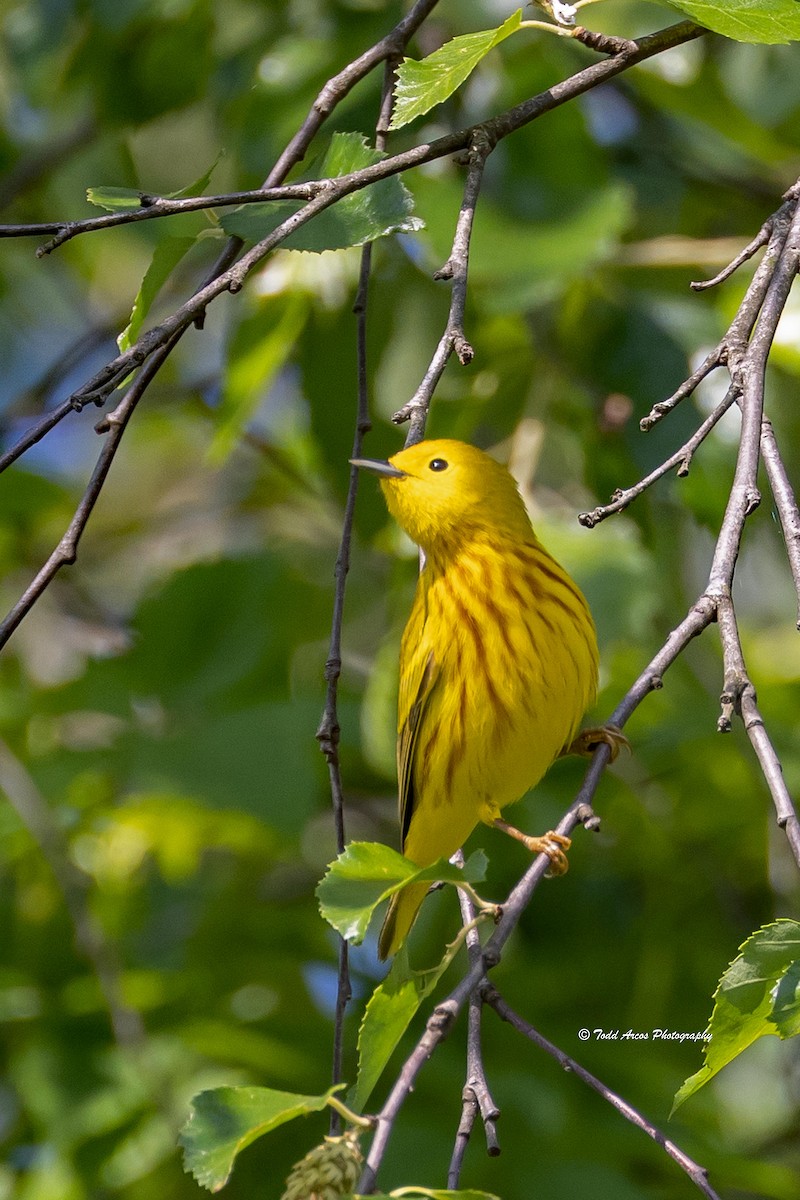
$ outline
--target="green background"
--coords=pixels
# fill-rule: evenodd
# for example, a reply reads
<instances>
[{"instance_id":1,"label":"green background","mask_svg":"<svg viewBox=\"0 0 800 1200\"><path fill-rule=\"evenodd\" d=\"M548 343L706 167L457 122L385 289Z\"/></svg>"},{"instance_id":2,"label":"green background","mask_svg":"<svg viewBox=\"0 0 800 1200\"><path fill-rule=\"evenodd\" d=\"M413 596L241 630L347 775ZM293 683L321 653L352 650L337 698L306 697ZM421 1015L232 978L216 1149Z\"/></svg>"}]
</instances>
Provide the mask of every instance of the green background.
<instances>
[{"instance_id":1,"label":"green background","mask_svg":"<svg viewBox=\"0 0 800 1200\"><path fill-rule=\"evenodd\" d=\"M62 572L0 657L0 833L0 1198L160 1200L199 1195L174 1146L191 1095L205 1087L243 1082L314 1094L328 1087L336 942L318 915L313 889L335 851L326 768L315 742L355 410L355 250L320 255L283 253L187 334L140 404L72 568ZM435 399L428 432L470 440L513 462L541 537L583 585L597 619L604 663L596 719L610 712L702 589L732 476L738 421L731 413L699 452L685 481L669 476L625 513L588 532L574 518L653 468L686 439L721 392L714 382L645 436L637 421L675 389L729 325L751 270L702 295L687 287L724 264L777 206L800 164L800 75L797 46L747 46L709 37L678 48L504 140L489 161L476 220L467 325L476 361L448 367ZM797 911L798 878L744 733L716 734L723 666L714 627L690 647L627 727L634 751L604 777L597 799L602 833L576 835L569 875L540 889L496 973L496 984L524 1016L653 1120L706 1167L722 1196L794 1199L800 1183L797 1046L765 1038L666 1123L674 1090L701 1065L697 1043L579 1040L579 1029L702 1031L718 977L753 928ZM114 185L167 194L198 178L223 150L210 189L257 187L329 76L386 33L402 12L396 3L240 0L43 0L7 4L0 19L0 194L5 222L88 217L85 187ZM0 403L7 442L111 357L156 243L215 227L197 215L85 235L37 262L34 238L0 243ZM698 1193L659 1148L575 1079L486 1013L485 1055L504 1153L489 1160L477 1128L461 1181L513 1200L535 1196L675 1200ZM348 837L396 843L393 750L395 654L415 583L416 554L390 523L373 480L361 485L345 620L340 710ZM388 419L417 387L445 322L450 292L430 277L448 256L464 171L448 159L405 177L426 230L375 245L368 328L373 457L398 449L403 435ZM800 664L791 581L765 482L765 501L748 523L735 593L747 659L790 789L800 785ZM70 417L0 480L1 597L8 608L64 532L99 448L95 409ZM390 139L393 152L503 110L596 60L586 48L530 30L505 41L454 98ZM463 1020L424 1071L398 1122L379 1183L444 1185L464 1084ZM119 960L122 994L144 1023L143 1043L122 1048L46 854L21 815L31 786L45 805L46 832ZM323 1135L321 1117L290 1124L243 1153L225 1195L278 1197L290 1166ZM767 406L796 486L800 368L795 299L774 347ZM514 812L515 822L538 833L558 819L582 779L582 763L563 760ZM420 57L449 37L501 23L508 5L444 0L411 48ZM614 0L580 14L586 25L633 37L672 23L674 10ZM414 933L413 960L432 963L457 924L451 892L430 899ZM491 858L485 894L501 899L527 864L521 849L482 829L471 840ZM178 305L212 263L222 243L209 235L192 250L156 305L156 316ZM353 954L355 995L347 1030L346 1075L353 1080L358 1014L380 974L372 941ZM344 100L322 132L374 129L380 71Z\"/></svg>"}]
</instances>

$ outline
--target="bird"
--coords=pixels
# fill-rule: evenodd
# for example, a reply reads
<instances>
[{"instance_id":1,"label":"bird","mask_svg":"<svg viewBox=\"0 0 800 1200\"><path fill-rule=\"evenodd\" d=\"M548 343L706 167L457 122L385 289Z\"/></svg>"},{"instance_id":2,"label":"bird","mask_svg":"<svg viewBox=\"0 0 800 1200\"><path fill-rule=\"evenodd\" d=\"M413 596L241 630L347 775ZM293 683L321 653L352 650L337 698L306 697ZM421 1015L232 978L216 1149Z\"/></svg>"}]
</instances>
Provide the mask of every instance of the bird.
<instances>
[{"instance_id":1,"label":"bird","mask_svg":"<svg viewBox=\"0 0 800 1200\"><path fill-rule=\"evenodd\" d=\"M595 700L598 676L598 646L594 622L583 593L537 538L518 488L507 468L477 447L454 439L429 439L408 446L385 460L351 458L352 465L377 475L389 512L422 552L423 561L409 618L401 640L397 732L398 804L402 853L420 868L454 855L481 821L502 830L551 859L550 874L564 873L570 840L551 831L539 837L525 834L503 820L500 812L536 785L556 758L568 752L590 753L600 741L607 741L615 758L622 734L610 726L577 733L585 711ZM430 885L413 882L392 896L377 945L380 959L391 958L405 941Z\"/></svg>"}]
</instances>

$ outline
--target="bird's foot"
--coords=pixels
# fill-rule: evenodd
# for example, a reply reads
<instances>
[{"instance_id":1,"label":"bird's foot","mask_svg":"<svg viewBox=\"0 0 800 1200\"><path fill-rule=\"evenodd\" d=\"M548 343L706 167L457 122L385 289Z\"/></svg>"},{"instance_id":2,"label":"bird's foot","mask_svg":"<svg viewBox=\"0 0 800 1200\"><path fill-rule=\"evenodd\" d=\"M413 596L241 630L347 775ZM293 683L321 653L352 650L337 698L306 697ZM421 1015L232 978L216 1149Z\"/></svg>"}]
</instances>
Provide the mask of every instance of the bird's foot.
<instances>
[{"instance_id":1,"label":"bird's foot","mask_svg":"<svg viewBox=\"0 0 800 1200\"><path fill-rule=\"evenodd\" d=\"M519 841L533 854L546 854L552 863L546 872L548 878L566 873L568 869L568 861L565 852L569 850L571 843L570 838L552 831L540 836L528 835L497 817L493 822L494 826Z\"/></svg>"},{"instance_id":2,"label":"bird's foot","mask_svg":"<svg viewBox=\"0 0 800 1200\"><path fill-rule=\"evenodd\" d=\"M561 753L560 757L572 754L591 757L600 744L607 744L610 750L610 761L614 762L622 748L631 753L631 746L628 739L618 727L612 724L607 724L602 726L589 728L581 730L575 738Z\"/></svg>"}]
</instances>

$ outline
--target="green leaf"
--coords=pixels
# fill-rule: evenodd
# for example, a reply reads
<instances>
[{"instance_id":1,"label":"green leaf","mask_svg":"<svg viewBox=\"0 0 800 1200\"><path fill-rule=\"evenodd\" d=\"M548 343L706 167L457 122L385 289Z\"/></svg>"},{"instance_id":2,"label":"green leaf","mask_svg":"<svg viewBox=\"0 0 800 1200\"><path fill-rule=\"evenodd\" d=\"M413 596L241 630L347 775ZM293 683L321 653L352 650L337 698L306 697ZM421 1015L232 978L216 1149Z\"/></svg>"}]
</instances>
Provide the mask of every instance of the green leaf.
<instances>
[{"instance_id":1,"label":"green leaf","mask_svg":"<svg viewBox=\"0 0 800 1200\"><path fill-rule=\"evenodd\" d=\"M116 187L101 187L88 187L86 195L88 202L111 211L131 209L137 209L141 207L144 193L138 190Z\"/></svg>"},{"instance_id":2,"label":"green leaf","mask_svg":"<svg viewBox=\"0 0 800 1200\"><path fill-rule=\"evenodd\" d=\"M462 870L443 859L423 869L384 844L355 842L349 845L330 866L317 889L321 915L347 940L360 944L366 934L372 915L380 903L410 882L476 883L484 877L487 859L481 850L473 853Z\"/></svg>"},{"instance_id":3,"label":"green leaf","mask_svg":"<svg viewBox=\"0 0 800 1200\"><path fill-rule=\"evenodd\" d=\"M776 1024L775 1032L783 1039L797 1035L800 1031L800 959L790 965L778 983L774 993L774 1003L770 1019Z\"/></svg>"},{"instance_id":4,"label":"green leaf","mask_svg":"<svg viewBox=\"0 0 800 1200\"><path fill-rule=\"evenodd\" d=\"M313 252L360 246L383 236L399 232L414 232L422 228L422 222L413 215L413 197L398 177L389 177L344 197L287 237L282 247ZM227 234L257 243L303 206L301 202L283 201L242 206L222 216L221 223ZM336 178L354 173L382 160L386 155L369 146L362 134L350 132L335 134L320 166L317 178Z\"/></svg>"},{"instance_id":5,"label":"green leaf","mask_svg":"<svg viewBox=\"0 0 800 1200\"><path fill-rule=\"evenodd\" d=\"M701 25L736 41L754 43L785 43L800 39L800 3L796 0L665 0L669 5Z\"/></svg>"},{"instance_id":6,"label":"green leaf","mask_svg":"<svg viewBox=\"0 0 800 1200\"><path fill-rule=\"evenodd\" d=\"M191 1102L190 1114L179 1135L179 1141L184 1150L184 1165L200 1185L212 1191L219 1191L228 1180L237 1154L260 1136L297 1117L324 1110L330 1099L343 1085L336 1085L320 1096L310 1096L260 1087L221 1087L198 1093Z\"/></svg>"},{"instance_id":7,"label":"green leaf","mask_svg":"<svg viewBox=\"0 0 800 1200\"><path fill-rule=\"evenodd\" d=\"M216 158L206 171L192 183L177 191L166 194L165 198L170 199L177 199L200 195L204 192L214 171L220 160L224 156L224 151L220 151Z\"/></svg>"},{"instance_id":8,"label":"green leaf","mask_svg":"<svg viewBox=\"0 0 800 1200\"><path fill-rule=\"evenodd\" d=\"M673 1112L690 1096L699 1090L722 1068L760 1037L771 1034L786 1038L800 1032L800 999L798 995L798 982L800 978L800 923L784 918L758 930L740 948L740 954L725 971L715 993L715 1003L708 1029L710 1040L704 1049L705 1065L686 1080L676 1094L673 1104Z\"/></svg>"},{"instance_id":9,"label":"green leaf","mask_svg":"<svg viewBox=\"0 0 800 1200\"><path fill-rule=\"evenodd\" d=\"M144 276L133 306L128 324L116 340L121 352L125 352L137 339L145 318L159 291L178 263L195 243L196 239L192 237L169 237L165 238L157 244L150 264Z\"/></svg>"},{"instance_id":10,"label":"green leaf","mask_svg":"<svg viewBox=\"0 0 800 1200\"><path fill-rule=\"evenodd\" d=\"M518 9L499 28L457 36L421 61L405 58L398 69L395 93L395 106L391 124L391 129L399 129L445 100L465 81L488 52L521 27L522 10Z\"/></svg>"},{"instance_id":11,"label":"green leaf","mask_svg":"<svg viewBox=\"0 0 800 1200\"><path fill-rule=\"evenodd\" d=\"M358 1044L359 1068L356 1083L347 1095L347 1104L356 1111L363 1112L367 1102L387 1063L422 1002L433 990L458 949L458 944L447 951L438 965L428 970L411 972L408 962L407 947L403 945L393 961L390 971L374 992L367 1005L359 1031Z\"/></svg>"}]
</instances>

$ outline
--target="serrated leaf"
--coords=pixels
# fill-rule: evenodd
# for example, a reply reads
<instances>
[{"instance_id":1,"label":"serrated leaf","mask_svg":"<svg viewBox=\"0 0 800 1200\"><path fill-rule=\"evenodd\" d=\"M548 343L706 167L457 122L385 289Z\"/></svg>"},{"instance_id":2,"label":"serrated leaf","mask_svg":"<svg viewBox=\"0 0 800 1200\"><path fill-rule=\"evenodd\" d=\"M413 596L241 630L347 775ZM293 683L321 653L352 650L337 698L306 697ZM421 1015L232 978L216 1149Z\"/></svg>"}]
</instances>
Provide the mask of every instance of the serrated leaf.
<instances>
[{"instance_id":1,"label":"serrated leaf","mask_svg":"<svg viewBox=\"0 0 800 1200\"><path fill-rule=\"evenodd\" d=\"M403 886L411 882L476 883L485 876L486 858L482 851L473 852L462 870L444 859L422 869L387 846L377 843L354 842L349 845L330 866L317 889L321 915L347 940L358 944L363 940L375 909Z\"/></svg>"},{"instance_id":2,"label":"serrated leaf","mask_svg":"<svg viewBox=\"0 0 800 1200\"><path fill-rule=\"evenodd\" d=\"M391 125L391 129L399 129L445 100L464 82L488 52L520 28L523 13L520 8L498 28L462 35L452 39L421 61L405 58L398 69L395 91L395 103Z\"/></svg>"},{"instance_id":3,"label":"serrated leaf","mask_svg":"<svg viewBox=\"0 0 800 1200\"><path fill-rule=\"evenodd\" d=\"M330 1099L343 1085L336 1085L320 1096L310 1096L260 1087L222 1087L201 1092L191 1101L190 1114L179 1135L179 1141L184 1150L184 1165L200 1185L211 1191L219 1191L228 1180L237 1154L260 1136L297 1117L324 1110Z\"/></svg>"},{"instance_id":4,"label":"serrated leaf","mask_svg":"<svg viewBox=\"0 0 800 1200\"><path fill-rule=\"evenodd\" d=\"M800 3L796 0L665 0L669 5L702 26L736 41L754 43L781 44L800 39Z\"/></svg>"},{"instance_id":5,"label":"serrated leaf","mask_svg":"<svg viewBox=\"0 0 800 1200\"><path fill-rule=\"evenodd\" d=\"M111 211L140 208L143 194L140 190L115 187L100 186L87 188L86 197L88 202Z\"/></svg>"},{"instance_id":6,"label":"serrated leaf","mask_svg":"<svg viewBox=\"0 0 800 1200\"><path fill-rule=\"evenodd\" d=\"M281 245L285 248L315 252L360 246L393 233L409 233L422 229L422 222L413 215L413 196L398 177L389 177L344 197L291 234ZM249 242L261 241L282 222L303 207L301 202L281 201L242 206L223 216L220 222L227 233ZM354 173L382 160L386 155L369 146L362 134L350 132L334 134L316 178L335 178Z\"/></svg>"},{"instance_id":7,"label":"serrated leaf","mask_svg":"<svg viewBox=\"0 0 800 1200\"><path fill-rule=\"evenodd\" d=\"M711 1038L704 1048L705 1065L684 1082L674 1098L672 1112L710 1080L720 1070L760 1037L771 1034L786 1038L797 1033L800 1028L800 1000L797 995L800 976L800 923L783 918L757 931L740 946L740 954L725 971L715 992L715 1003L708 1029Z\"/></svg>"},{"instance_id":8,"label":"serrated leaf","mask_svg":"<svg viewBox=\"0 0 800 1200\"><path fill-rule=\"evenodd\" d=\"M147 313L161 288L178 263L194 244L196 239L192 237L166 237L157 244L150 264L144 276L133 306L128 324L116 340L121 352L125 352L137 339Z\"/></svg>"},{"instance_id":9,"label":"serrated leaf","mask_svg":"<svg viewBox=\"0 0 800 1200\"><path fill-rule=\"evenodd\" d=\"M359 1065L356 1083L347 1095L347 1104L356 1111L363 1112L368 1100L386 1065L422 1002L433 990L450 963L458 947L449 948L438 965L426 971L412 971L409 966L407 948L403 944L395 957L390 971L374 992L366 1007L358 1038L358 1057Z\"/></svg>"}]
</instances>

